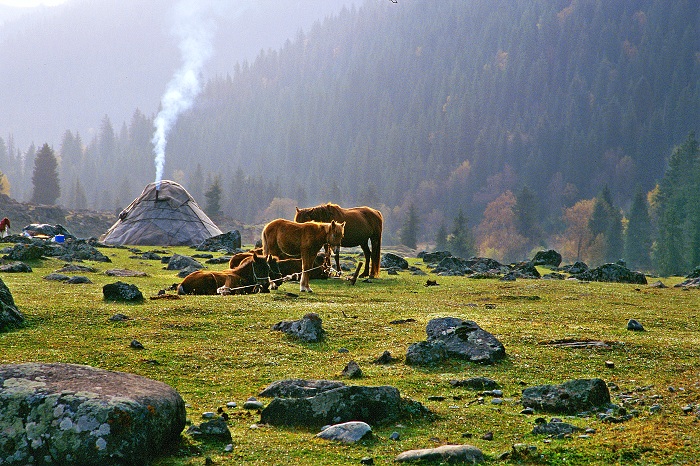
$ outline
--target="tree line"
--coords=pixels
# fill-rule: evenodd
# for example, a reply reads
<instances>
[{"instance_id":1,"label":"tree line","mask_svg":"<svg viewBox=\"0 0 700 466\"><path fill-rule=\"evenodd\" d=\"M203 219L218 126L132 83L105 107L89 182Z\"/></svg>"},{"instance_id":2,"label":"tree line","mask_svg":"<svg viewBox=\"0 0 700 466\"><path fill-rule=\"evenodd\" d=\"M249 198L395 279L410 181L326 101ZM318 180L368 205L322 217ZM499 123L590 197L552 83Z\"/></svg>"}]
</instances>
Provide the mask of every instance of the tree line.
<instances>
[{"instance_id":1,"label":"tree line","mask_svg":"<svg viewBox=\"0 0 700 466\"><path fill-rule=\"evenodd\" d=\"M625 259L636 266L671 270L663 264L674 263L686 269L697 264L688 228L694 225L692 202L667 186L677 149L685 147L700 118L700 51L697 47L699 13L692 3L643 0L637 2L496 0L446 0L441 2L373 3L347 9L287 41L280 49L262 51L253 63L234 63L230 75L210 78L193 109L182 116L171 133L166 151L166 177L182 183L200 203L207 203L212 213L255 224L269 216L293 212L293 207L331 201L346 205L372 205L385 213L387 242L430 243L510 261L527 257L533 249L556 245L568 259L598 262ZM154 176L152 149L153 118L138 110L117 131L107 115L89 142L68 129L56 151L61 192L57 202L70 207L120 211ZM0 141L0 168L15 198L30 200L36 147L19 150L10 137ZM666 250L679 236L686 239L685 245ZM681 235L666 230L677 220Z\"/></svg>"}]
</instances>

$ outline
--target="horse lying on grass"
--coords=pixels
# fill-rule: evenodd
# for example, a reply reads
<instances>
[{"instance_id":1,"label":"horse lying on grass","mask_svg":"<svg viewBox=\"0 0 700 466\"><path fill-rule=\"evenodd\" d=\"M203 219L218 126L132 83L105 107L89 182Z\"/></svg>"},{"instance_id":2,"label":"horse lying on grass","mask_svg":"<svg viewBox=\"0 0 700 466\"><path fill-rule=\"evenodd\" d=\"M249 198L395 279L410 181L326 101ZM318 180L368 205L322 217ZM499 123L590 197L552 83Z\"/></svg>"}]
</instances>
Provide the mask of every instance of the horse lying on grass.
<instances>
[{"instance_id":1,"label":"horse lying on grass","mask_svg":"<svg viewBox=\"0 0 700 466\"><path fill-rule=\"evenodd\" d=\"M270 263L270 275L273 283L277 283L282 282L282 278L300 274L303 272L301 259L293 258L284 258ZM309 271L309 279L326 279L329 277L330 263L330 255L323 253L318 253L314 261L313 266ZM262 248L257 248L249 251L238 253L232 256L229 262L229 269L234 269L244 260L251 257L255 253L262 256ZM299 277L297 277L292 280L299 280Z\"/></svg>"},{"instance_id":2,"label":"horse lying on grass","mask_svg":"<svg viewBox=\"0 0 700 466\"><path fill-rule=\"evenodd\" d=\"M310 274L308 271L312 268L318 252L326 243L332 246L339 246L343 238L345 223L333 221L329 223L312 222L298 223L283 219L276 219L267 224L263 229L262 236L263 254L281 257L301 258L302 268L300 283L300 292L312 291L309 285Z\"/></svg>"},{"instance_id":3,"label":"horse lying on grass","mask_svg":"<svg viewBox=\"0 0 700 466\"><path fill-rule=\"evenodd\" d=\"M261 292L269 292L271 263L273 269L278 270L276 266L277 259L270 256L266 257L261 255L254 254L243 260L236 268L219 271L198 270L188 275L177 288L179 294L207 295L226 294L247 294Z\"/></svg>"},{"instance_id":4,"label":"horse lying on grass","mask_svg":"<svg viewBox=\"0 0 700 466\"><path fill-rule=\"evenodd\" d=\"M379 276L381 253L381 239L383 227L383 217L380 211L366 206L349 208L343 208L335 204L329 204L302 209L296 208L295 222L302 222L314 221L323 222L329 222L333 221L345 223L344 235L340 246L350 247L361 246L365 256L365 267L360 277L368 277L375 278ZM336 269L340 272L339 256L341 248L336 248L335 253Z\"/></svg>"}]
</instances>

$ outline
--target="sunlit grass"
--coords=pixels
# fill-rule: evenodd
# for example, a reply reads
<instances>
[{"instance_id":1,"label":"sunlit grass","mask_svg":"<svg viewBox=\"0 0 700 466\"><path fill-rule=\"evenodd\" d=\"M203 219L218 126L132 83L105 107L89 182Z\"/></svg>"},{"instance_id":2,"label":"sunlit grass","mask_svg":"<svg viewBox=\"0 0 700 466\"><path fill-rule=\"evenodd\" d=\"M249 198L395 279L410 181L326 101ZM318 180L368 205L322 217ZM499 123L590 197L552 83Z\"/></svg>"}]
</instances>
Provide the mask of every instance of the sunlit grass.
<instances>
[{"instance_id":1,"label":"sunlit grass","mask_svg":"<svg viewBox=\"0 0 700 466\"><path fill-rule=\"evenodd\" d=\"M698 291L646 286L539 280L500 281L431 276L440 286L425 287L426 277L402 273L352 285L343 280L315 281L313 294L299 294L297 284L287 283L270 294L236 296L188 297L178 300L150 300L179 279L159 262L128 258L132 254L124 249L103 250L114 263L89 263L101 272L86 274L94 284L68 285L42 279L65 264L53 259L32 262L32 274L2 274L28 324L25 328L0 335L0 363L43 362L69 362L134 373L167 383L179 391L188 405L188 419L199 424L203 411L212 411L232 400L241 404L273 381L288 378L338 379L348 361L357 360L365 377L348 383L395 386L406 396L423 403L435 414L434 420L408 420L400 425L374 426L374 438L349 447L315 439L313 430L257 426L259 415L237 408L229 410L234 451L226 454L220 442L200 442L185 436L178 453L158 460L159 465L201 465L208 456L217 464L358 464L361 457L372 456L377 464L391 463L400 451L449 443L469 443L481 448L491 463L516 442L537 445L537 455L526 461L543 464L692 464L700 455L697 417L680 412L683 405L700 403L700 379L697 358L700 336ZM519 395L524 386L561 382L580 377L599 377L628 391L653 384L644 395L647 405L638 407L641 415L623 424L604 424L592 417L566 419L579 426L597 429L591 437L550 440L530 434L535 417L520 415ZM508 358L490 367L453 360L437 368L415 368L402 363L408 345L426 339L425 326L430 319L446 315L473 320L504 343ZM308 312L316 312L322 319L327 338L321 343L301 343L270 329L278 321L298 319ZM449 385L450 380L483 375L497 380L504 390L505 404L473 403L478 393ZM147 299L143 304L131 305L103 302L101 286L120 280L137 285ZM547 344L561 339L600 340L610 343L610 349L561 349ZM118 279L100 273L112 267L146 271L150 276ZM401 360L389 366L371 363L386 349ZM625 325L630 317L641 321L647 332L628 332ZM655 401L662 405L661 414L649 415L647 406ZM131 317L122 323L108 319L118 312ZM146 347L139 352L128 345L135 338ZM173 253L193 254L189 248L170 248ZM402 433L399 442L388 439L394 430ZM495 433L492 442L480 439L488 431ZM428 401L430 395L443 395L446 401ZM414 319L405 323L391 324L396 319ZM427 271L421 260L410 261ZM606 368L605 361L612 361L615 368ZM670 286L680 279L663 280Z\"/></svg>"}]
</instances>

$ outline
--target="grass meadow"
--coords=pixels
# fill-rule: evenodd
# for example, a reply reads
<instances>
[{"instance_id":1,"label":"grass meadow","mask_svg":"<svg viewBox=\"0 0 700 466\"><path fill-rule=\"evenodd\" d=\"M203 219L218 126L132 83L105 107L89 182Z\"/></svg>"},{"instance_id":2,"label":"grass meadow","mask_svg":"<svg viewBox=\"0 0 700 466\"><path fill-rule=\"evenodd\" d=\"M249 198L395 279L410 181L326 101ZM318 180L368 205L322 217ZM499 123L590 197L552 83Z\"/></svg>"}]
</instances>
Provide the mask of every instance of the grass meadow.
<instances>
[{"instance_id":1,"label":"grass meadow","mask_svg":"<svg viewBox=\"0 0 700 466\"><path fill-rule=\"evenodd\" d=\"M84 364L110 370L129 372L167 383L179 392L187 404L188 421L200 424L202 413L237 401L238 408L227 409L234 451L224 452L225 442L194 440L183 433L178 449L156 461L156 465L204 465L208 457L217 465L259 464L332 465L360 464L362 457L372 457L375 464L392 464L396 456L405 450L463 443L475 445L485 453L488 464L700 464L700 424L697 413L700 403L700 290L673 288L680 278L661 279L669 288L621 284L583 283L572 280L518 280L512 283L489 279L413 275L406 271L355 284L339 279L312 282L314 293L300 294L296 283L286 283L270 294L235 296L186 296L181 299L148 299L180 280L160 262L131 258L128 249L101 249L113 263L86 263L99 271L85 274L94 284L72 285L42 279L65 264L55 258L31 262L33 273L1 275L27 321L27 327L0 335L0 363L57 362ZM288 378L341 379L341 371L351 359L359 364L365 377L345 383L394 386L405 396L422 403L435 414L432 418L373 427L373 438L352 445L336 444L315 438L316 431L259 425L259 413L241 409L243 402L274 381ZM536 417L552 418L550 414L522 415L519 395L524 387L597 376L620 388L610 392L614 403L622 393L632 395L638 415L625 423L609 424L592 417L565 417L564 421L596 431L588 436L556 439L531 434ZM403 364L408 345L426 339L425 326L431 318L447 316L473 320L504 343L508 358L494 365L480 365L454 360L435 368L418 368ZM322 343L302 343L270 329L278 321L298 319L310 311L320 315L327 336ZM504 404L478 403L478 392L450 386L449 380L483 376L497 380L504 392ZM103 301L102 286L120 280L137 285L146 298L144 304L128 305ZM571 349L547 344L562 339L607 341L609 348ZM149 276L117 279L101 273L114 267L143 271ZM532 445L531 454L498 458L518 443ZM385 366L371 363L386 350L400 361ZM645 332L628 332L625 324L632 317L644 324ZM131 318L121 323L108 320L118 312ZM169 252L192 255L190 248L167 248ZM420 259L409 259L410 264L429 272ZM129 347L134 338L146 347L139 351ZM427 278L437 280L438 286L424 287ZM648 407L658 403L662 410L652 414ZM389 439L394 431L401 433L399 441ZM493 432L493 440L481 439L486 432ZM398 325L390 322L399 319L414 319ZM682 411L687 405L694 408L688 415Z\"/></svg>"}]
</instances>

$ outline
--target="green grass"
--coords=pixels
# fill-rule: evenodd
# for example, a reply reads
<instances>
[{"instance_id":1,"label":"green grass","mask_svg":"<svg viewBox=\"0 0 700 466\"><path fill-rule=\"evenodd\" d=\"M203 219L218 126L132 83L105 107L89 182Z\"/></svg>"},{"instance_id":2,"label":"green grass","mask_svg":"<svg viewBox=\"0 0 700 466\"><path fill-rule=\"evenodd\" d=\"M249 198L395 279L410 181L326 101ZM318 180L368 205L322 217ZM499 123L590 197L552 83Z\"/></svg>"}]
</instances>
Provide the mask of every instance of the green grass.
<instances>
[{"instance_id":1,"label":"green grass","mask_svg":"<svg viewBox=\"0 0 700 466\"><path fill-rule=\"evenodd\" d=\"M264 426L253 428L260 415L237 408L229 410L234 452L225 454L223 442L200 442L184 435L178 452L157 460L156 465L201 465L208 456L217 464L291 464L302 465L359 464L361 457L372 456L376 464L389 464L402 451L451 443L471 443L482 450L491 464L694 464L700 456L700 437L696 415L682 415L681 406L700 403L700 378L696 355L700 346L699 291L631 285L537 280L500 281L431 276L440 286L424 287L427 277L404 272L351 286L344 280L314 281L312 294L300 294L296 283L288 283L268 295L188 297L178 300L148 300L180 279L158 262L130 259L127 249L107 249L113 264L89 263L101 271L118 267L146 271L149 277L120 279L138 286L147 298L141 306L107 303L102 300L102 285L119 280L99 273L87 275L95 284L73 286L41 279L65 264L53 259L32 262L32 274L2 274L28 324L24 329L0 334L0 364L35 361L76 363L134 373L167 383L178 390L187 403L188 419L199 424L202 414L234 400L240 405L275 380L290 378L338 379L348 361L357 360L365 377L348 383L394 386L435 413L434 420L415 420L374 428L374 439L349 446L314 439L315 431ZM639 416L622 424L604 424L593 417L566 419L577 426L597 429L590 438L549 439L531 434L535 416L521 416L520 393L523 387L580 378L598 377L618 385L621 392L635 392L642 401ZM425 326L432 317L451 316L473 320L505 344L507 360L488 367L454 360L437 368L414 368L402 363L408 345L425 339ZM322 343L301 343L269 329L278 321L298 319L310 311L320 314L327 337ZM478 393L449 385L450 380L484 375L500 382L507 402L501 405L471 403ZM589 339L610 342L613 349L564 349L543 344L558 339ZM537 446L535 455L500 461L496 458L517 442ZM370 363L387 349L402 361L382 366ZM628 318L637 318L648 331L636 333L625 330ZM112 322L107 319L118 312L130 316L127 322ZM131 339L138 339L147 349L140 351L130 349ZM660 402L662 411L650 416L648 406ZM412 318L415 322L390 325L391 320ZM189 248L170 248L173 253L193 254ZM495 433L492 442L480 439L487 430ZM399 442L388 439L393 430L402 433ZM445 401L427 401L430 395L445 395ZM679 282L677 278L664 281L669 285ZM410 262L425 269L420 260ZM609 359L616 367L605 368ZM637 388L652 385L647 392Z\"/></svg>"}]
</instances>

